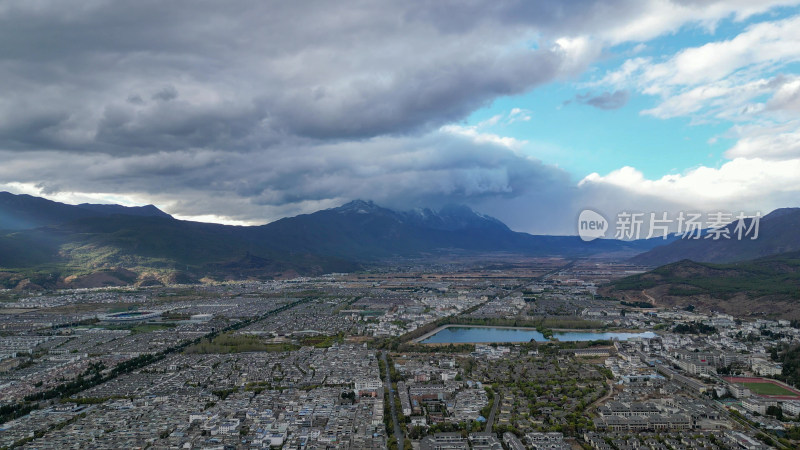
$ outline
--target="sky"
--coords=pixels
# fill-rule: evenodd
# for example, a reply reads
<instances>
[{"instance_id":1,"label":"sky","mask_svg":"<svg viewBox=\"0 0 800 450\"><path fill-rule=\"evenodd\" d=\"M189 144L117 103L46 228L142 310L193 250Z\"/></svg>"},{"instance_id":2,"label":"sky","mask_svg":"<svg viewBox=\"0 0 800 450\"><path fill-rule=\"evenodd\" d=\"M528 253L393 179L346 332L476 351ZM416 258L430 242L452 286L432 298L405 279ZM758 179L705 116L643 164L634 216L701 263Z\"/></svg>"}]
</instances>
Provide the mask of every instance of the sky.
<instances>
[{"instance_id":1,"label":"sky","mask_svg":"<svg viewBox=\"0 0 800 450\"><path fill-rule=\"evenodd\" d=\"M587 207L612 218L622 212L741 211L751 214L799 204L800 185L800 0L657 0L489 1L413 0L400 2L344 1L103 1L1 0L0 5L0 190L36 195L68 203L154 204L177 218L235 224L260 224L365 198L398 210L461 203L502 220L515 230L548 234L575 234L578 214Z\"/></svg>"}]
</instances>

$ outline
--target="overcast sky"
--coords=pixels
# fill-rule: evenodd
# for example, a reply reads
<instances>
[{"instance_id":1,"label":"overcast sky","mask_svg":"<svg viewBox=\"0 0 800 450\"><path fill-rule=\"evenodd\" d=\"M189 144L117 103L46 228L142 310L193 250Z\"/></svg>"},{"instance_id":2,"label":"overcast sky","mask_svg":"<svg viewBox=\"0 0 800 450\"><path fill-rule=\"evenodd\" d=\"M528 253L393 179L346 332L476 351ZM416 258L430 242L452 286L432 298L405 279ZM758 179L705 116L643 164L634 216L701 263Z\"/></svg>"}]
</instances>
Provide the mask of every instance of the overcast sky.
<instances>
[{"instance_id":1,"label":"overcast sky","mask_svg":"<svg viewBox=\"0 0 800 450\"><path fill-rule=\"evenodd\" d=\"M38 195L65 202L153 204L180 218L252 225L335 206L358 198L401 209L461 202L499 218L518 231L573 234L578 213L588 206L612 217L620 211L724 210L753 212L800 204L800 0L754 0L396 1L202 1L0 0L0 190Z\"/></svg>"}]
</instances>

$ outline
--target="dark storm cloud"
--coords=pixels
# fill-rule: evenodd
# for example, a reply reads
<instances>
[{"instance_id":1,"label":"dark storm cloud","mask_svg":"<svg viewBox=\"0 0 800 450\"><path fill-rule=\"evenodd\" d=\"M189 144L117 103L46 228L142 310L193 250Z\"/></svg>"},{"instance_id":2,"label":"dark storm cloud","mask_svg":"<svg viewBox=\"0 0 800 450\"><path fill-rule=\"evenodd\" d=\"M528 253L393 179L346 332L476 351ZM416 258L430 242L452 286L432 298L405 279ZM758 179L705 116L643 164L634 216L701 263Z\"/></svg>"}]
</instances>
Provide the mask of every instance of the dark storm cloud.
<instances>
[{"instance_id":1,"label":"dark storm cloud","mask_svg":"<svg viewBox=\"0 0 800 450\"><path fill-rule=\"evenodd\" d=\"M174 86L166 86L152 95L152 99L155 100L168 101L173 100L178 97L178 93Z\"/></svg>"},{"instance_id":2,"label":"dark storm cloud","mask_svg":"<svg viewBox=\"0 0 800 450\"><path fill-rule=\"evenodd\" d=\"M355 2L334 7L330 2L132 2L128 3L93 1L76 8L67 2L10 2L0 12L0 79L7 90L0 108L0 121L12 116L27 133L21 136L0 129L0 145L6 148L41 149L76 149L112 153L200 146L210 148L256 146L266 136L296 135L317 138L365 138L379 135L425 131L463 117L499 96L518 94L568 71L565 50L552 43L538 50L515 45L536 30L521 22L505 23L507 14L498 10L488 26L473 25L456 32L443 32L432 20L449 14L437 4ZM49 105L46 117L32 105ZM411 17L429 8L427 20Z\"/></svg>"},{"instance_id":3,"label":"dark storm cloud","mask_svg":"<svg viewBox=\"0 0 800 450\"><path fill-rule=\"evenodd\" d=\"M625 89L612 92L604 92L598 95L588 94L579 94L575 96L575 101L601 109L608 110L618 109L626 105L629 99L629 93Z\"/></svg>"},{"instance_id":4,"label":"dark storm cloud","mask_svg":"<svg viewBox=\"0 0 800 450\"><path fill-rule=\"evenodd\" d=\"M438 3L352 1L334 6L329 2L116 2L92 1L75 4L58 2L5 2L0 8L0 81L4 89L0 109L0 151L4 152L0 182L32 183L45 191L110 192L142 195L173 205L172 212L185 215L217 214L244 220L273 219L284 213L303 212L361 197L398 207L521 195L545 184L562 185L568 181L564 172L496 145L482 144L436 129L460 119L499 96L518 94L560 76L568 76L588 63L545 37L535 46L525 44L548 18L538 15L534 25L501 10L484 11L481 21L454 26L445 23L458 6L443 9Z\"/></svg>"},{"instance_id":5,"label":"dark storm cloud","mask_svg":"<svg viewBox=\"0 0 800 450\"><path fill-rule=\"evenodd\" d=\"M335 138L339 137L358 138L431 128L459 119L498 96L520 93L533 86L551 80L557 73L561 63L560 56L550 51L526 51L505 56L489 54L464 54L461 61L435 61L405 70L401 77L393 76L388 79L363 79L338 89L323 88L297 91L281 97L271 110L277 112L277 125L294 133L319 138Z\"/></svg>"},{"instance_id":6,"label":"dark storm cloud","mask_svg":"<svg viewBox=\"0 0 800 450\"><path fill-rule=\"evenodd\" d=\"M645 1L627 0L618 0L601 2L592 0L550 1L507 0L494 1L472 0L426 0L419 3L425 6L408 11L407 17L431 23L443 31L455 33L463 32L493 22L511 25L524 25L545 32L571 34L577 30L587 34L595 32L602 28L625 22L645 10L649 4Z\"/></svg>"},{"instance_id":7,"label":"dark storm cloud","mask_svg":"<svg viewBox=\"0 0 800 450\"><path fill-rule=\"evenodd\" d=\"M454 123L499 97L522 93L545 83L580 73L598 52L597 44L584 37L603 27L616 27L640 12L645 2L628 0L559 2L547 1L431 1L376 2L369 0L331 1L103 1L22 0L0 2L0 183L31 183L48 191L127 193L170 207L170 212L186 215L214 214L238 219L261 221L335 205L354 198L370 198L391 206L403 207L454 202L486 202L523 196L562 205L571 193L566 173L503 147L439 130L442 125Z\"/></svg>"},{"instance_id":8,"label":"dark storm cloud","mask_svg":"<svg viewBox=\"0 0 800 450\"><path fill-rule=\"evenodd\" d=\"M566 173L497 145L476 143L465 137L437 132L420 137L384 137L355 142L332 143L321 145L298 142L280 145L260 153L239 153L215 150L175 151L132 155L125 157L97 154L70 155L63 152L45 152L36 164L18 157L12 152L0 153L0 157L10 162L0 167L0 180L16 175L20 182L36 184L41 180L49 180L44 188L51 190L66 186L81 192L106 192L112 184L116 192L145 194L155 202L167 205L180 198L170 211L182 215L202 215L214 211L224 211L227 217L240 220L275 219L284 215L337 205L354 198L368 198L387 206L406 209L422 205L436 206L451 202L467 202L481 199L508 198L520 195L550 196L569 188L570 180Z\"/></svg>"}]
</instances>

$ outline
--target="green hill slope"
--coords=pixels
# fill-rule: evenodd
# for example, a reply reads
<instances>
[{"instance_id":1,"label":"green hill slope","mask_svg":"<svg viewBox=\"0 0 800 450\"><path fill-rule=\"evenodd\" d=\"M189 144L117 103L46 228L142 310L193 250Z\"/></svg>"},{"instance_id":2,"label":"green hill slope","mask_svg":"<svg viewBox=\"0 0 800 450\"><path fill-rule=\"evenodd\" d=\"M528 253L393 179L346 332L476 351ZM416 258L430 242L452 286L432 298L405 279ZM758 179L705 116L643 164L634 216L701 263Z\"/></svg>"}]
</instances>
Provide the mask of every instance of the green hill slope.
<instances>
[{"instance_id":1,"label":"green hill slope","mask_svg":"<svg viewBox=\"0 0 800 450\"><path fill-rule=\"evenodd\" d=\"M800 252L789 252L744 262L727 264L701 263L685 260L665 265L648 272L616 280L602 289L605 294L624 299L636 299L640 301L654 301L663 306L685 306L689 304L715 310L743 313L773 315L788 313L800 317L800 272Z\"/></svg>"}]
</instances>

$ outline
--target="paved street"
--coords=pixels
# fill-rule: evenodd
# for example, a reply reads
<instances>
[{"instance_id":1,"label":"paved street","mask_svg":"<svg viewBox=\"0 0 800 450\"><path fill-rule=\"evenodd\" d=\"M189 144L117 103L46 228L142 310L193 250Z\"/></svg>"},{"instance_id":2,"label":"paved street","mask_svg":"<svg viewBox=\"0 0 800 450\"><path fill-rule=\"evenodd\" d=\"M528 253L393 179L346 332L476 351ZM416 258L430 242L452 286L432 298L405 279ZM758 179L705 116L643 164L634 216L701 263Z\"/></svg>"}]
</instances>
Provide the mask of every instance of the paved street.
<instances>
[{"instance_id":1,"label":"paved street","mask_svg":"<svg viewBox=\"0 0 800 450\"><path fill-rule=\"evenodd\" d=\"M394 433L398 441L398 447L402 450L404 443L404 436L398 420L395 405L395 395L391 387L392 385L390 375L389 365L386 357L386 353L382 351L381 356L386 368L386 373L385 384L386 388L389 392L389 398L392 418L394 425Z\"/></svg>"}]
</instances>

